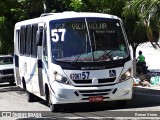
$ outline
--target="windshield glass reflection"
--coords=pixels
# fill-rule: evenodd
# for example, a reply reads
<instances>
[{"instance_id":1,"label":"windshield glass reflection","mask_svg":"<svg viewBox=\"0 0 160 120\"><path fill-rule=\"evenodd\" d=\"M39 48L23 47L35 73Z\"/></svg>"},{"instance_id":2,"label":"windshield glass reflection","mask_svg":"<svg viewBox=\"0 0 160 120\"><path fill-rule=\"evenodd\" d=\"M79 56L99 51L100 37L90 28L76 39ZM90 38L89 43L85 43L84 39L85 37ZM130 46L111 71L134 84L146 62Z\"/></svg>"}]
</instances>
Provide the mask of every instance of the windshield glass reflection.
<instances>
[{"instance_id":1,"label":"windshield glass reflection","mask_svg":"<svg viewBox=\"0 0 160 120\"><path fill-rule=\"evenodd\" d=\"M125 41L121 26L118 20L99 18L71 18L73 19L68 19L56 20L50 22L51 43L52 55L54 60L66 62L95 62L108 61L121 59L125 59L128 55L128 48Z\"/></svg>"}]
</instances>

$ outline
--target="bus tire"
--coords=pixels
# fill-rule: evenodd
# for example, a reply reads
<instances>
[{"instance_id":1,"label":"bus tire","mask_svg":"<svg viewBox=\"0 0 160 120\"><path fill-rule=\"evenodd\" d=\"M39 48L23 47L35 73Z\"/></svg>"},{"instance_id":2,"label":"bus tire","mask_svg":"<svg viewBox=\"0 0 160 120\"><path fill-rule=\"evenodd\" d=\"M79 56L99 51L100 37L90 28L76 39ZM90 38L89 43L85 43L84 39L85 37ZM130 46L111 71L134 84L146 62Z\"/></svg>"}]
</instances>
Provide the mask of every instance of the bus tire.
<instances>
[{"instance_id":1,"label":"bus tire","mask_svg":"<svg viewBox=\"0 0 160 120\"><path fill-rule=\"evenodd\" d=\"M9 82L10 85L14 85L15 84L14 81Z\"/></svg>"},{"instance_id":2,"label":"bus tire","mask_svg":"<svg viewBox=\"0 0 160 120\"><path fill-rule=\"evenodd\" d=\"M119 108L123 108L126 107L127 103L127 100L120 100L116 101L117 105Z\"/></svg>"},{"instance_id":3,"label":"bus tire","mask_svg":"<svg viewBox=\"0 0 160 120\"><path fill-rule=\"evenodd\" d=\"M27 101L30 102L34 102L35 100L35 95L34 95L28 91L26 91Z\"/></svg>"},{"instance_id":4,"label":"bus tire","mask_svg":"<svg viewBox=\"0 0 160 120\"><path fill-rule=\"evenodd\" d=\"M26 91L26 84L24 78L22 78L22 82L23 90Z\"/></svg>"},{"instance_id":5,"label":"bus tire","mask_svg":"<svg viewBox=\"0 0 160 120\"><path fill-rule=\"evenodd\" d=\"M53 104L52 103L50 97L48 85L45 85L45 95L46 103L50 108L51 113L52 112L56 112L57 110L57 105Z\"/></svg>"},{"instance_id":6,"label":"bus tire","mask_svg":"<svg viewBox=\"0 0 160 120\"><path fill-rule=\"evenodd\" d=\"M57 106L59 105L53 104L52 103L49 95L49 104L48 104L50 108L50 111L53 112L57 112L58 111L58 107Z\"/></svg>"},{"instance_id":7,"label":"bus tire","mask_svg":"<svg viewBox=\"0 0 160 120\"><path fill-rule=\"evenodd\" d=\"M45 100L47 105L49 105L49 90L48 85L45 85Z\"/></svg>"},{"instance_id":8,"label":"bus tire","mask_svg":"<svg viewBox=\"0 0 160 120\"><path fill-rule=\"evenodd\" d=\"M50 104L49 108L50 106L50 111L53 112L57 112L58 110L57 105L55 104L50 103Z\"/></svg>"}]
</instances>

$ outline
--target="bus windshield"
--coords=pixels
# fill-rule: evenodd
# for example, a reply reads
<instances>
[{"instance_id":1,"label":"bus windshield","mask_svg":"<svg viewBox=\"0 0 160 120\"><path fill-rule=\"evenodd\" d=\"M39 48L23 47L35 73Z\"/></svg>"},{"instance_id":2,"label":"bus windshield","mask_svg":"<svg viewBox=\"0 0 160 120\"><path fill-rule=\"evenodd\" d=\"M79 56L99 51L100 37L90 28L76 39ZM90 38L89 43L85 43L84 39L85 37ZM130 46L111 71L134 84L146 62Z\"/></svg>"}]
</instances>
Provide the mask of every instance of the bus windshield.
<instances>
[{"instance_id":1,"label":"bus windshield","mask_svg":"<svg viewBox=\"0 0 160 120\"><path fill-rule=\"evenodd\" d=\"M124 59L128 57L129 51L128 47L126 43L124 35L122 31L121 25L119 20L106 18L88 17L86 18L74 18L55 20L50 21L49 25L50 25L51 50L52 54L52 59L63 62L98 62L115 60Z\"/></svg>"}]
</instances>

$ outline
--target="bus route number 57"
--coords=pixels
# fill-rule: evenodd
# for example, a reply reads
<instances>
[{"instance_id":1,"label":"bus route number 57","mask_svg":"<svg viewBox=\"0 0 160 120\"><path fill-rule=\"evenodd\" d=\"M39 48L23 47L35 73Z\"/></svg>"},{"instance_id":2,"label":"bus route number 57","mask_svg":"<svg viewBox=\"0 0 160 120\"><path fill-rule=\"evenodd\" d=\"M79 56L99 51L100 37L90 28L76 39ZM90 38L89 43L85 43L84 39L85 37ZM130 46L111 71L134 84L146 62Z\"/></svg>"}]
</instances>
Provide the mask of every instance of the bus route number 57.
<instances>
[{"instance_id":1,"label":"bus route number 57","mask_svg":"<svg viewBox=\"0 0 160 120\"><path fill-rule=\"evenodd\" d=\"M52 29L51 32L52 41L54 42L58 42L59 40L64 41L64 37L66 30L64 29Z\"/></svg>"}]
</instances>

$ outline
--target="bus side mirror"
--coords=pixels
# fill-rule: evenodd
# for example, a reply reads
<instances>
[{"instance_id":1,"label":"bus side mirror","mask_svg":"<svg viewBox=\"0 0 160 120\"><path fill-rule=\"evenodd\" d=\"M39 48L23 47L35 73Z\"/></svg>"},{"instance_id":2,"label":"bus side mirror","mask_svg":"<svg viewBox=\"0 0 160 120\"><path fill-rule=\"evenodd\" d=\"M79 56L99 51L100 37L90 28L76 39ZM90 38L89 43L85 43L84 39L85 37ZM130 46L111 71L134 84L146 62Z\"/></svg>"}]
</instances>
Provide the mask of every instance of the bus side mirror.
<instances>
[{"instance_id":1,"label":"bus side mirror","mask_svg":"<svg viewBox=\"0 0 160 120\"><path fill-rule=\"evenodd\" d=\"M38 46L42 46L42 41L43 35L42 37L43 33L43 29L39 29L37 32L36 37L36 45Z\"/></svg>"}]
</instances>

